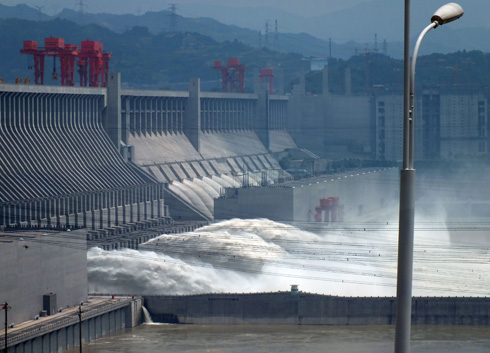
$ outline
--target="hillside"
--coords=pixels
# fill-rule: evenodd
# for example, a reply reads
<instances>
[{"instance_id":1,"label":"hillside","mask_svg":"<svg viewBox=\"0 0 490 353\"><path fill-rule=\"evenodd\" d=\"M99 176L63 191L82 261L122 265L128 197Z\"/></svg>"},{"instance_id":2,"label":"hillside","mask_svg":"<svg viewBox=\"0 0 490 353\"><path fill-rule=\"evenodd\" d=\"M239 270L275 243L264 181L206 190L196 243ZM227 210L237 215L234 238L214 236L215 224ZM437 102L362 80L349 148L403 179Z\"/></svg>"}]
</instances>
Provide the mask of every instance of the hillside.
<instances>
[{"instance_id":1,"label":"hillside","mask_svg":"<svg viewBox=\"0 0 490 353\"><path fill-rule=\"evenodd\" d=\"M131 87L172 88L180 83L180 88L185 89L190 78L199 76L205 86L207 81L213 86L207 89L219 88L219 73L211 68L215 60L225 61L228 57L237 57L247 67L246 76L246 88L250 91L253 86L252 76L255 70L265 67L281 68L285 75L285 83L295 79L300 71L307 68L308 62L303 61L301 56L296 54L281 54L264 48L260 49L251 47L237 41L218 42L211 38L197 33L174 33L164 32L152 35L146 27L134 27L129 31L119 34L97 25L81 26L69 21L57 19L49 21L29 21L12 19L0 20L0 30L4 35L3 44L0 48L0 74L6 82L14 82L16 76L23 77L32 76L32 72L26 69L32 58L19 52L24 40L36 40L43 47L45 38L50 36L64 38L66 43L80 44L82 40L89 39L103 42L105 50L112 52L113 56L110 63L110 70L121 72L123 81ZM46 73L53 62L49 57L46 61ZM53 84L50 78L46 76L46 84Z\"/></svg>"},{"instance_id":2,"label":"hillside","mask_svg":"<svg viewBox=\"0 0 490 353\"><path fill-rule=\"evenodd\" d=\"M359 4L347 10L333 11L325 15L309 18L284 14L279 11L278 42L275 37L273 20L269 21L269 49L285 53L295 52L307 57L330 57L347 59L357 52L372 51L384 52L386 39L386 52L389 56L400 59L403 55L403 21L393 21L394 18L399 18L403 12L403 3L389 0L377 0ZM0 4L0 18L13 18L35 20L67 19L81 25L95 24L121 34L136 26L146 26L152 34L167 32L193 32L210 37L219 42L237 40L252 47L266 46L265 31L263 27L261 38L258 31L245 27L256 27L257 19L264 17L263 9L251 8L241 11L228 11L226 17L227 23L238 23L242 26L224 24L211 17L184 17L177 14L174 18L169 11L147 12L141 15L118 15L102 13L96 14L86 12L82 15L72 10L65 9L52 18L25 5L7 6ZM490 53L490 43L487 39L490 35L490 28L485 18L486 9L490 10L490 4L484 4L479 0L466 0L463 4L466 11L462 19L444 28L433 31L425 40L420 52L422 55L436 52L448 53L460 50L480 50ZM435 0L414 3L412 11L412 42L414 43L419 31L424 27L433 11L441 4ZM211 7L204 14L221 18ZM188 10L185 12L198 14L197 7L193 12ZM365 16L368 12L376 16ZM377 33L378 43L374 42Z\"/></svg>"},{"instance_id":3,"label":"hillside","mask_svg":"<svg viewBox=\"0 0 490 353\"><path fill-rule=\"evenodd\" d=\"M481 87L488 87L490 80L490 54L479 51L461 51L456 53L446 54L433 54L419 57L417 61L417 67L416 84L417 88L425 86L456 85L463 87L470 85ZM344 93L344 73L347 67L351 67L352 79L352 92L356 94L365 94L374 86L380 87L402 89L403 77L403 61L390 58L380 54L355 55L348 60L333 59L329 61L329 84L330 92L340 94ZM306 91L312 94L322 94L321 72L311 72L307 74Z\"/></svg>"}]
</instances>

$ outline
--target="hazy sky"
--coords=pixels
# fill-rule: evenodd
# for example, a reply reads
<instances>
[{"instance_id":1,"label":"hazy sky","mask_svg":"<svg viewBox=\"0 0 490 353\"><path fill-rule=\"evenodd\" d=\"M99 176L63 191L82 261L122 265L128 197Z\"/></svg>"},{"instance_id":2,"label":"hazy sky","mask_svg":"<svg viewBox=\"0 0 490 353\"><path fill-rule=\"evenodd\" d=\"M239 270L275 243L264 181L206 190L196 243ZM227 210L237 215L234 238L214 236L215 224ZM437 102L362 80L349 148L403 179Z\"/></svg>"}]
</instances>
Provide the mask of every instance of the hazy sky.
<instances>
[{"instance_id":1,"label":"hazy sky","mask_svg":"<svg viewBox=\"0 0 490 353\"><path fill-rule=\"evenodd\" d=\"M77 9L80 7L80 2L84 4L84 10L88 12L97 13L101 12L118 13L131 13L141 14L150 10L156 11L168 9L171 3L184 6L191 4L197 4L201 5L206 4L230 7L261 7L263 6L277 8L306 17L319 15L338 10L348 8L359 3L373 1L371 0L172 0L168 1L156 0L70 0L66 1L56 0L0 0L0 3L12 6L20 3L24 3L33 6L41 6L43 11L51 15L59 12L62 8Z\"/></svg>"}]
</instances>

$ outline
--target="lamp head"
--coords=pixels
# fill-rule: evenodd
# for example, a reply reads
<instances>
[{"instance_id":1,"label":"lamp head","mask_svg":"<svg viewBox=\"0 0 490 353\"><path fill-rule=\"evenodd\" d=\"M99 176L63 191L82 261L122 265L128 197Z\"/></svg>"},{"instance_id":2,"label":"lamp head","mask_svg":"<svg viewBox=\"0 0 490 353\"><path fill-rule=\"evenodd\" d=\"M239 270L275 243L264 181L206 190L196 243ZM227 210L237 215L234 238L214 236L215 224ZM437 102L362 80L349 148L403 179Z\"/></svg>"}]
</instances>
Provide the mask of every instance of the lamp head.
<instances>
[{"instance_id":1,"label":"lamp head","mask_svg":"<svg viewBox=\"0 0 490 353\"><path fill-rule=\"evenodd\" d=\"M448 3L439 8L434 14L431 18L432 23L436 22L439 26L456 20L460 18L464 14L464 10L459 4L455 3Z\"/></svg>"}]
</instances>

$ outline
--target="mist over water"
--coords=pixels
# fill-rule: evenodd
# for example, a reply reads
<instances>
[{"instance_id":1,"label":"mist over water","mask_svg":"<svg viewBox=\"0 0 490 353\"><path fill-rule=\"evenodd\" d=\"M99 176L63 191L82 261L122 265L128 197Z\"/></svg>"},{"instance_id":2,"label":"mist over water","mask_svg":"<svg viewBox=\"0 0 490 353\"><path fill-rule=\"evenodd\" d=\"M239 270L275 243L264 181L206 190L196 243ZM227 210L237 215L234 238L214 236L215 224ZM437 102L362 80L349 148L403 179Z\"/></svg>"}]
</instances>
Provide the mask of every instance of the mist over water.
<instances>
[{"instance_id":1,"label":"mist over water","mask_svg":"<svg viewBox=\"0 0 490 353\"><path fill-rule=\"evenodd\" d=\"M346 223L320 227L317 223L308 225L311 231L303 230L297 227L264 219L233 219L209 225L189 233L163 235L141 245L139 250L128 249L107 251L97 248L88 251L89 292L105 293L146 294L191 294L215 292L253 292L289 290L290 284L298 284L301 291L324 294L354 296L395 296L398 225L390 222ZM416 227L414 274L414 296L483 296L490 294L489 275L489 250L481 245L461 244L451 244L445 228L429 223L421 221Z\"/></svg>"}]
</instances>

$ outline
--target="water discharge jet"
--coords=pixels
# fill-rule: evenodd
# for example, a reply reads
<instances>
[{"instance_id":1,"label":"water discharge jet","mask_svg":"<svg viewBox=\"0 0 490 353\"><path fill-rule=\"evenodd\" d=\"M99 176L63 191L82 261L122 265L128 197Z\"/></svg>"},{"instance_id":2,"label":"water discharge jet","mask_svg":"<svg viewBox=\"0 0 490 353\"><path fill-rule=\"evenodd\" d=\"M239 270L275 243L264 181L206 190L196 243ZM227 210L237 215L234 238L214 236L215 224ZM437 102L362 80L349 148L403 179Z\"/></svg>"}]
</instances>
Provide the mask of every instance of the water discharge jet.
<instances>
[{"instance_id":1,"label":"water discharge jet","mask_svg":"<svg viewBox=\"0 0 490 353\"><path fill-rule=\"evenodd\" d=\"M163 235L143 245L143 249L109 251L93 248L88 251L89 282L90 292L140 294L189 294L219 292L253 292L287 290L292 282L297 283L303 291L316 293L352 296L393 296L395 291L396 234L398 225L392 221L365 224L345 223L342 227L316 228L315 233L303 230L291 225L279 223L264 219L241 220L235 219L209 225L192 232L174 235ZM477 245L449 243L446 231L437 224L428 224L422 221L416 225L416 236L420 241L415 250L417 275L414 279L414 290L416 295L434 296L447 295L472 296L487 295L489 291L488 252ZM459 264L454 266L454 258L460 259Z\"/></svg>"}]
</instances>

